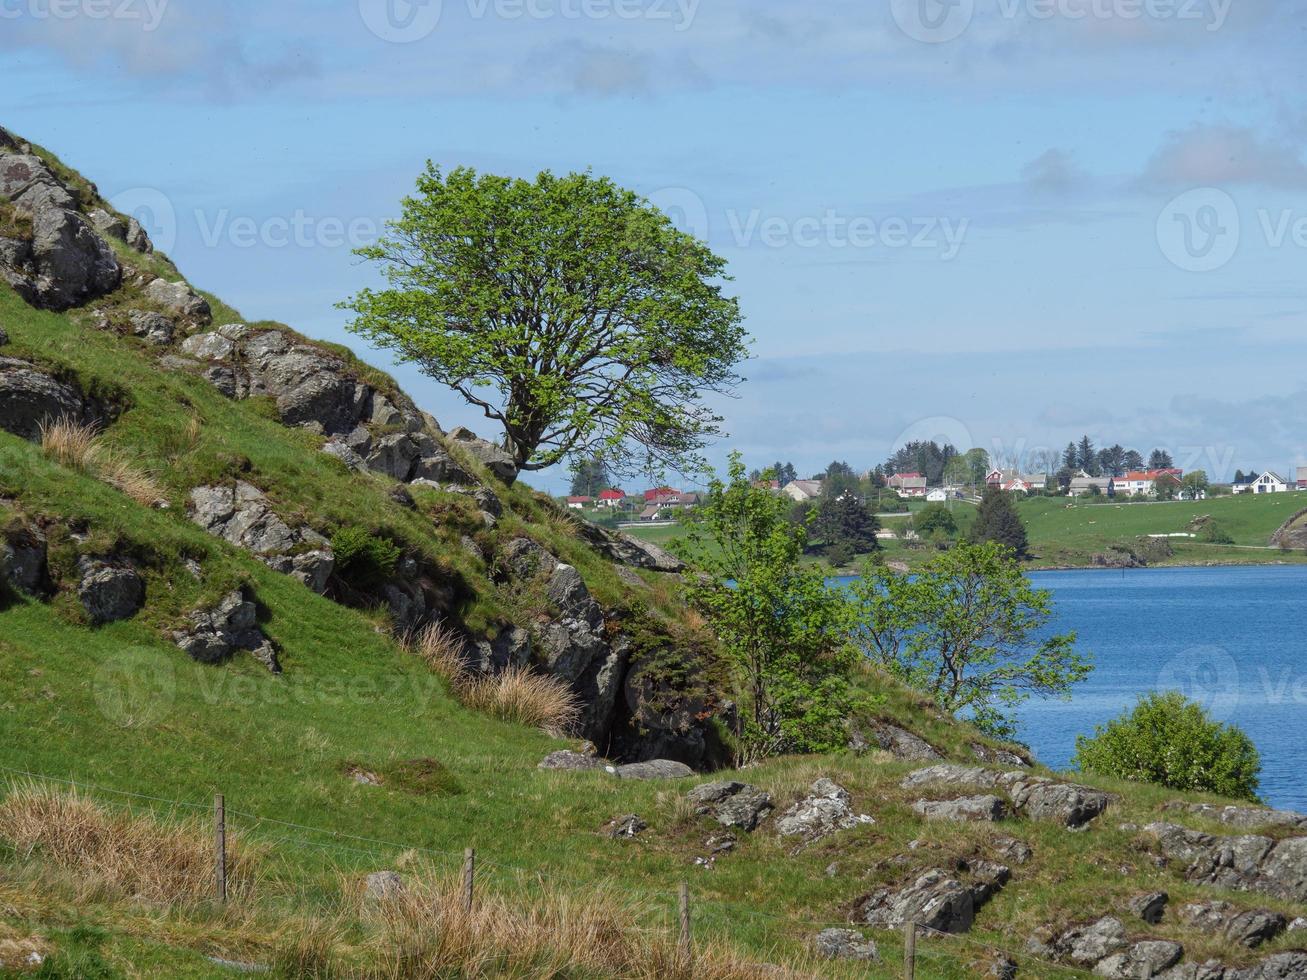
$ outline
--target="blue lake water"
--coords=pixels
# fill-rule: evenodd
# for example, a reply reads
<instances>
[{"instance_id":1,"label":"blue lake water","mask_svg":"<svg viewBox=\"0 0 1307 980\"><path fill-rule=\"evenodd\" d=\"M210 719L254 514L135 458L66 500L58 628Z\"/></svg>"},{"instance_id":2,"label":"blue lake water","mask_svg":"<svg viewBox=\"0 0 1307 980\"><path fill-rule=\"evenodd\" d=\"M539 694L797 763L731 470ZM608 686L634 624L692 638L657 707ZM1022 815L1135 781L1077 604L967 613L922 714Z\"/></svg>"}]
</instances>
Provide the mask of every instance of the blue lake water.
<instances>
[{"instance_id":1,"label":"blue lake water","mask_svg":"<svg viewBox=\"0 0 1307 980\"><path fill-rule=\"evenodd\" d=\"M1307 812L1307 611L1307 566L1239 567L1035 572L1032 582L1055 593L1055 630L1077 632L1078 648L1094 655L1095 669L1088 681L1077 686L1070 702L1030 700L1020 709L1021 735L1042 762L1055 768L1069 767L1077 734L1089 732L1134 705L1137 694L1173 688L1204 704L1215 718L1239 725L1255 742L1262 758L1261 795L1269 804Z\"/></svg>"}]
</instances>

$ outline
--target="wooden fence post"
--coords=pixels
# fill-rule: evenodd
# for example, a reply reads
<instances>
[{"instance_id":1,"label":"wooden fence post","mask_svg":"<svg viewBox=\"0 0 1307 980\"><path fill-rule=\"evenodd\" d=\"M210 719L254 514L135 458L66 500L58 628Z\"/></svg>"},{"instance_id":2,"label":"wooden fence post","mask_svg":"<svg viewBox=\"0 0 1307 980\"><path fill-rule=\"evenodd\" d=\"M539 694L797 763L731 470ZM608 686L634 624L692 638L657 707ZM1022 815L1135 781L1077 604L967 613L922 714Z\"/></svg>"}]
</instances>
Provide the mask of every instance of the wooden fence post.
<instances>
[{"instance_id":1,"label":"wooden fence post","mask_svg":"<svg viewBox=\"0 0 1307 980\"><path fill-rule=\"evenodd\" d=\"M915 976L916 944L917 929L915 921L909 921L904 924L904 980L914 980Z\"/></svg>"},{"instance_id":2,"label":"wooden fence post","mask_svg":"<svg viewBox=\"0 0 1307 980\"><path fill-rule=\"evenodd\" d=\"M474 892L475 862L475 849L470 847L465 849L463 868L463 904L465 912L471 912L473 906Z\"/></svg>"},{"instance_id":3,"label":"wooden fence post","mask_svg":"<svg viewBox=\"0 0 1307 980\"><path fill-rule=\"evenodd\" d=\"M688 962L692 954L691 924L689 890L687 881L681 881L679 888L679 946L682 954Z\"/></svg>"},{"instance_id":4,"label":"wooden fence post","mask_svg":"<svg viewBox=\"0 0 1307 980\"><path fill-rule=\"evenodd\" d=\"M227 878L225 808L224 795L216 794L214 799L215 843L215 887L216 897L219 903L225 903L228 897Z\"/></svg>"}]
</instances>

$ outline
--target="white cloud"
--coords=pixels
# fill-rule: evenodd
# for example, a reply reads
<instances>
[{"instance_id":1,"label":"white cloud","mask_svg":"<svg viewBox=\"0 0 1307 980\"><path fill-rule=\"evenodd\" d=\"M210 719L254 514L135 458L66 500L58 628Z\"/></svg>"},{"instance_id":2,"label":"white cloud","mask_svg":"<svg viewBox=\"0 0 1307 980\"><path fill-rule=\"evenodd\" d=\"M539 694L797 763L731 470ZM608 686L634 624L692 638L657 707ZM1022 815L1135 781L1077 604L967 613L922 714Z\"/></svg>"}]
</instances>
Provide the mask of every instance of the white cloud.
<instances>
[{"instance_id":1,"label":"white cloud","mask_svg":"<svg viewBox=\"0 0 1307 980\"><path fill-rule=\"evenodd\" d=\"M1257 185L1276 188L1307 188L1307 165L1303 161L1300 147L1289 142L1260 136L1251 127L1196 124L1187 129L1169 133L1147 164L1141 181L1145 186L1163 188L1204 186Z\"/></svg>"}]
</instances>

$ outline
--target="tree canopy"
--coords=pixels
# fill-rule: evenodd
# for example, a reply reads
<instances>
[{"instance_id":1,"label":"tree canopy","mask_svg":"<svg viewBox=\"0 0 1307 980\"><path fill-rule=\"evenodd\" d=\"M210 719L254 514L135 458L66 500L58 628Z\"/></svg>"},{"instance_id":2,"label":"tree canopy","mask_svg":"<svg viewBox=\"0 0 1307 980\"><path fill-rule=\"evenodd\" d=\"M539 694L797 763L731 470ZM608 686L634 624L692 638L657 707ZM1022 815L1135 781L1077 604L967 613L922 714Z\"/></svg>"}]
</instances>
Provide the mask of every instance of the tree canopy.
<instances>
[{"instance_id":1,"label":"tree canopy","mask_svg":"<svg viewBox=\"0 0 1307 980\"><path fill-rule=\"evenodd\" d=\"M503 445L524 471L599 454L617 469L700 469L702 446L720 432L721 419L706 403L705 395L731 393L741 379L734 370L748 352L737 301L722 292L726 263L645 200L605 178L575 173L560 177L545 170L532 181L455 169L446 174L430 163L381 240L356 252L380 266L389 288L364 290L341 305L358 315L348 328L446 385L503 427Z\"/></svg>"},{"instance_id":2,"label":"tree canopy","mask_svg":"<svg viewBox=\"0 0 1307 980\"><path fill-rule=\"evenodd\" d=\"M1028 544L1027 533L1009 493L1000 489L991 487L986 490L978 507L977 515L970 532L971 540L977 543L991 541L1010 549L1015 557L1025 559L1028 555Z\"/></svg>"}]
</instances>

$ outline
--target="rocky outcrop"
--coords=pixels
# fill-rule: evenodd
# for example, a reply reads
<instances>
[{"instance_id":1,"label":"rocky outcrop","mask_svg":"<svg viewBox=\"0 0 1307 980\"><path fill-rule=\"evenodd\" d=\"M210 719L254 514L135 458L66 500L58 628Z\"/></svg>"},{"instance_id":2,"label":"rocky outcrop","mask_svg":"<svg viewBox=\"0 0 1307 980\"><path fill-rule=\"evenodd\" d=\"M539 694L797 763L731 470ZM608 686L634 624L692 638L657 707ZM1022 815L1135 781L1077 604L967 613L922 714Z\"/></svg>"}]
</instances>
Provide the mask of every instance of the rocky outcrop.
<instances>
[{"instance_id":1,"label":"rocky outcrop","mask_svg":"<svg viewBox=\"0 0 1307 980\"><path fill-rule=\"evenodd\" d=\"M1264 909L1247 910L1236 908L1224 900L1205 903L1191 903L1181 906L1177 911L1177 917L1182 923L1212 934L1221 934L1229 941L1250 948L1255 948L1275 938L1287 929L1288 919L1279 913Z\"/></svg>"},{"instance_id":2,"label":"rocky outcrop","mask_svg":"<svg viewBox=\"0 0 1307 980\"><path fill-rule=\"evenodd\" d=\"M1307 815L1291 811L1246 806L1206 804L1176 801L1166 805L1165 810L1183 812L1242 830L1252 830L1265 827L1283 827L1307 829Z\"/></svg>"},{"instance_id":3,"label":"rocky outcrop","mask_svg":"<svg viewBox=\"0 0 1307 980\"><path fill-rule=\"evenodd\" d=\"M612 768L612 772L620 779L653 780L688 778L696 774L688 765L672 760L657 759L642 762L620 765Z\"/></svg>"},{"instance_id":4,"label":"rocky outcrop","mask_svg":"<svg viewBox=\"0 0 1307 980\"><path fill-rule=\"evenodd\" d=\"M1169 823L1159 822L1147 826L1143 830L1157 841L1161 853L1167 860L1183 867L1186 879L1192 882L1241 891L1254 891L1291 901L1307 902L1307 837L1291 837L1277 841L1268 837L1253 835L1233 837L1214 836Z\"/></svg>"},{"instance_id":5,"label":"rocky outcrop","mask_svg":"<svg viewBox=\"0 0 1307 980\"><path fill-rule=\"evenodd\" d=\"M1078 784L1061 782L1020 771L1001 773L979 767L971 767L946 763L915 771L907 776L901 783L902 788L913 789L929 786L979 790L999 788L1006 791L1017 814L1031 819L1054 822L1072 829L1080 828L1101 814L1109 805L1111 798L1109 794Z\"/></svg>"},{"instance_id":6,"label":"rocky outcrop","mask_svg":"<svg viewBox=\"0 0 1307 980\"><path fill-rule=\"evenodd\" d=\"M448 432L448 439L461 450L469 455L488 470L494 477L510 485L517 479L518 467L513 457L502 448L480 438L473 432L463 427L458 427Z\"/></svg>"},{"instance_id":7,"label":"rocky outcrop","mask_svg":"<svg viewBox=\"0 0 1307 980\"><path fill-rule=\"evenodd\" d=\"M974 742L969 746L976 759L984 763L1009 766L1028 767L1032 765L1032 760L1028 755L1011 748L990 746L979 742Z\"/></svg>"},{"instance_id":8,"label":"rocky outcrop","mask_svg":"<svg viewBox=\"0 0 1307 980\"><path fill-rule=\"evenodd\" d=\"M710 816L723 826L739 828L751 832L775 809L770 794L751 785L733 780L726 780L702 784L689 791L686 795L687 800L694 805L698 814Z\"/></svg>"},{"instance_id":9,"label":"rocky outcrop","mask_svg":"<svg viewBox=\"0 0 1307 980\"><path fill-rule=\"evenodd\" d=\"M231 592L212 608L198 610L190 614L187 626L173 633L175 643L196 661L208 664L219 664L229 659L238 651L247 651L274 673L280 673L281 669L274 647L257 624L257 607L243 590Z\"/></svg>"},{"instance_id":10,"label":"rocky outcrop","mask_svg":"<svg viewBox=\"0 0 1307 980\"><path fill-rule=\"evenodd\" d=\"M608 530L583 519L576 518L574 523L579 535L593 550L619 565L667 573L678 573L685 569L685 563L664 549L620 532Z\"/></svg>"},{"instance_id":11,"label":"rocky outcrop","mask_svg":"<svg viewBox=\"0 0 1307 980\"><path fill-rule=\"evenodd\" d=\"M154 346L163 347L170 345L173 341L176 330L175 322L162 314L151 311L131 311L128 316L132 334Z\"/></svg>"},{"instance_id":12,"label":"rocky outcrop","mask_svg":"<svg viewBox=\"0 0 1307 980\"><path fill-rule=\"evenodd\" d=\"M632 839L648 828L648 823L636 814L627 814L616 818L603 827L605 835L612 839Z\"/></svg>"},{"instance_id":13,"label":"rocky outcrop","mask_svg":"<svg viewBox=\"0 0 1307 980\"><path fill-rule=\"evenodd\" d=\"M190 494L192 520L208 532L250 552L270 567L296 578L315 592L324 593L335 562L329 542L322 536L307 528L293 529L275 514L263 492L247 482L239 481L233 486L207 486L194 488Z\"/></svg>"},{"instance_id":14,"label":"rocky outcrop","mask_svg":"<svg viewBox=\"0 0 1307 980\"><path fill-rule=\"evenodd\" d=\"M927 820L946 820L955 822L996 821L1004 819L1008 814L1007 806L999 797L991 795L980 795L940 801L920 800L913 803L913 809Z\"/></svg>"},{"instance_id":15,"label":"rocky outcrop","mask_svg":"<svg viewBox=\"0 0 1307 980\"><path fill-rule=\"evenodd\" d=\"M1169 898L1167 892L1150 892L1133 897L1127 904L1129 911L1142 920L1150 924L1157 924L1162 920Z\"/></svg>"},{"instance_id":16,"label":"rocky outcrop","mask_svg":"<svg viewBox=\"0 0 1307 980\"><path fill-rule=\"evenodd\" d=\"M950 872L939 868L928 870L900 889L883 888L864 898L857 906L858 919L870 925L895 930L910 921L932 930L948 933L964 933L970 930L978 909L1003 887L1010 877L1010 870L1004 866L982 861L962 863L957 872Z\"/></svg>"},{"instance_id":17,"label":"rocky outcrop","mask_svg":"<svg viewBox=\"0 0 1307 980\"><path fill-rule=\"evenodd\" d=\"M806 843L813 843L839 831L874 822L867 814L854 814L850 795L842 786L823 776L811 784L808 795L785 810L776 822L777 833L782 837L798 836Z\"/></svg>"},{"instance_id":18,"label":"rocky outcrop","mask_svg":"<svg viewBox=\"0 0 1307 980\"><path fill-rule=\"evenodd\" d=\"M209 303L201 296L185 281L171 282L162 278L156 278L145 287L144 294L147 299L161 307L167 312L184 319L196 326L206 326L212 322L212 313Z\"/></svg>"},{"instance_id":19,"label":"rocky outcrop","mask_svg":"<svg viewBox=\"0 0 1307 980\"><path fill-rule=\"evenodd\" d=\"M42 425L64 418L84 423L102 420L104 413L100 405L87 398L71 384L57 379L22 360L0 357L0 428L22 438L35 441L39 438Z\"/></svg>"},{"instance_id":20,"label":"rocky outcrop","mask_svg":"<svg viewBox=\"0 0 1307 980\"><path fill-rule=\"evenodd\" d=\"M100 625L130 618L143 606L145 597L144 582L137 570L127 563L83 557L79 561L78 598L92 625Z\"/></svg>"},{"instance_id":21,"label":"rocky outcrop","mask_svg":"<svg viewBox=\"0 0 1307 980\"><path fill-rule=\"evenodd\" d=\"M930 761L944 758L942 754L927 742L915 734L889 722L880 721L869 724L866 736L856 731L852 747L857 751L867 747L868 742L899 759L911 761Z\"/></svg>"},{"instance_id":22,"label":"rocky outcrop","mask_svg":"<svg viewBox=\"0 0 1307 980\"><path fill-rule=\"evenodd\" d=\"M608 761L595 755L590 755L570 750L559 750L549 754L539 763L537 768L545 770L585 771L605 768L611 765Z\"/></svg>"}]
</instances>

